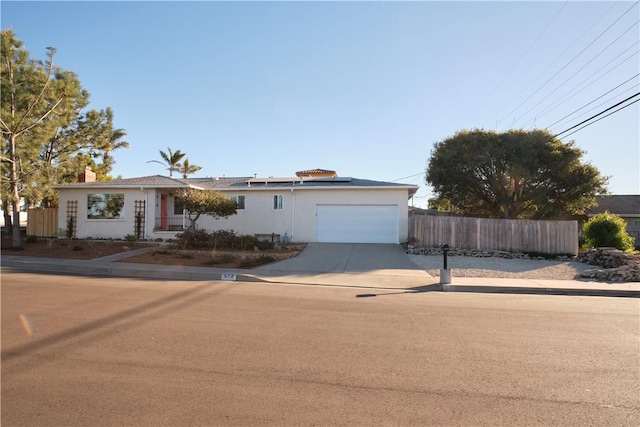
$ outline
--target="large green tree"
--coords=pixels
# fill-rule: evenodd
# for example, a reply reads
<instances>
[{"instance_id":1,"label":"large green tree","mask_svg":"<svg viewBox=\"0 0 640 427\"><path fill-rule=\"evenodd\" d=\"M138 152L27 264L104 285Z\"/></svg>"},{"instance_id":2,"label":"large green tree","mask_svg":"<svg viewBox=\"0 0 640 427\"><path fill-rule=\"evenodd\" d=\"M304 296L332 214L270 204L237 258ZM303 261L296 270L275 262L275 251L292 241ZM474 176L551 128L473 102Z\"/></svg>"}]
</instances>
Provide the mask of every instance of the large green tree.
<instances>
[{"instance_id":1,"label":"large green tree","mask_svg":"<svg viewBox=\"0 0 640 427\"><path fill-rule=\"evenodd\" d=\"M123 139L126 135L125 130L115 128L113 121L113 112L110 107L105 110L91 110L83 114L78 114L70 124L56 129L50 138L41 143L39 156L31 161L34 169L39 170L37 184L30 188L25 194L29 200L41 201L46 205L57 204L57 194L53 189L51 183L70 183L76 181L78 172L89 166L95 172L97 181L104 181L112 179L110 173L115 162L112 152L120 148L128 148L130 144Z\"/></svg>"},{"instance_id":2,"label":"large green tree","mask_svg":"<svg viewBox=\"0 0 640 427\"><path fill-rule=\"evenodd\" d=\"M513 130L503 133L476 129L457 132L454 136L434 144L426 171L426 182L432 186L436 197L432 202L433 207L446 207L464 214L496 218L557 219L583 214L586 209L594 205L596 195L606 193L608 179L600 175L599 171L592 165L581 161L584 152L575 146L575 142L563 143L546 130Z\"/></svg>"},{"instance_id":3,"label":"large green tree","mask_svg":"<svg viewBox=\"0 0 640 427\"><path fill-rule=\"evenodd\" d=\"M110 109L84 112L89 102L89 94L81 85L76 74L54 65L55 48L49 47L44 61L33 59L12 30L1 30L0 70L1 74L0 131L2 135L0 150L2 181L0 188L3 206L11 208L12 216L5 215L5 225L12 221L13 246L19 247L21 243L18 202L21 197L26 197L33 204L53 200L55 196L51 185L75 179L77 172L92 165L102 179L106 179L113 165L112 151L129 145L123 140L124 130L113 127L113 113Z\"/></svg>"}]
</instances>

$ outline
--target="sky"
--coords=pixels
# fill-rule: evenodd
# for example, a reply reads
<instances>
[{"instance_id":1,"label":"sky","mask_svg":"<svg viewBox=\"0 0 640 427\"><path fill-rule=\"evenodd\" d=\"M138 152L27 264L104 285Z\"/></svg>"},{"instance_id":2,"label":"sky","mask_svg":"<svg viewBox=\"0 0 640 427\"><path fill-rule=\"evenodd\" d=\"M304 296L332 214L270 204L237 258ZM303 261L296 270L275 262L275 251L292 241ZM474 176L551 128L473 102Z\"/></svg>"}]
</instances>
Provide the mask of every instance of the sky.
<instances>
[{"instance_id":1,"label":"sky","mask_svg":"<svg viewBox=\"0 0 640 427\"><path fill-rule=\"evenodd\" d=\"M48 45L56 48L55 64L74 72L91 95L89 109L113 108L115 127L125 129L130 148L115 151L113 176L134 177L169 173L159 162L159 150L182 150L191 163L203 167L194 177L241 176L292 177L296 171L316 168L334 170L341 176L420 185L418 192L410 204L425 208L432 193L423 176L434 145L464 129L497 130L547 128L556 135L640 92L639 25L639 2L520 1L516 2L403 1L229 2L94 1L0 2L1 29L11 28L34 58L45 59ZM636 97L559 136L586 152L581 161L595 165L603 176L608 176L610 194L640 194L640 108Z\"/></svg>"}]
</instances>

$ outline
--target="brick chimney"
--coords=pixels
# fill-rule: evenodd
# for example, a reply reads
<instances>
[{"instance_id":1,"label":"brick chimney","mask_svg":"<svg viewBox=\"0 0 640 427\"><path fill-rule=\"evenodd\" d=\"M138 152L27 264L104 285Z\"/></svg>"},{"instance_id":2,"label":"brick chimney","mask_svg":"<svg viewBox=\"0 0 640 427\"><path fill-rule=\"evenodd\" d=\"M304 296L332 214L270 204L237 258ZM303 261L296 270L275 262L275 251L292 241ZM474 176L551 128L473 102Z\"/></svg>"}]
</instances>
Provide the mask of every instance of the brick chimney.
<instances>
[{"instance_id":1,"label":"brick chimney","mask_svg":"<svg viewBox=\"0 0 640 427\"><path fill-rule=\"evenodd\" d=\"M78 175L78 182L83 183L88 183L95 182L96 180L96 176L95 172L93 172L89 166L86 166L84 171L81 171Z\"/></svg>"}]
</instances>

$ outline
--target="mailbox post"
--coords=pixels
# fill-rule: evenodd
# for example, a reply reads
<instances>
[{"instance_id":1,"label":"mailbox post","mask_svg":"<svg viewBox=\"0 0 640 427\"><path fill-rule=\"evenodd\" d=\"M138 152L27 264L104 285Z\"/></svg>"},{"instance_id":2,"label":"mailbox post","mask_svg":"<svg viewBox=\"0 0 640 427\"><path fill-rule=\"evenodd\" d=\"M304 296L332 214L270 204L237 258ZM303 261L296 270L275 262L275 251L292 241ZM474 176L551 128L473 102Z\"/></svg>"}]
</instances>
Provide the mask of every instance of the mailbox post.
<instances>
[{"instance_id":1,"label":"mailbox post","mask_svg":"<svg viewBox=\"0 0 640 427\"><path fill-rule=\"evenodd\" d=\"M448 244L444 244L442 247L443 253L443 269L447 270L448 269L448 265L447 260L448 262L447 255L449 250L449 246Z\"/></svg>"},{"instance_id":2,"label":"mailbox post","mask_svg":"<svg viewBox=\"0 0 640 427\"><path fill-rule=\"evenodd\" d=\"M450 249L448 244L442 244L443 258L443 267L440 271L440 285L447 285L451 284L451 271L448 267L448 252Z\"/></svg>"}]
</instances>

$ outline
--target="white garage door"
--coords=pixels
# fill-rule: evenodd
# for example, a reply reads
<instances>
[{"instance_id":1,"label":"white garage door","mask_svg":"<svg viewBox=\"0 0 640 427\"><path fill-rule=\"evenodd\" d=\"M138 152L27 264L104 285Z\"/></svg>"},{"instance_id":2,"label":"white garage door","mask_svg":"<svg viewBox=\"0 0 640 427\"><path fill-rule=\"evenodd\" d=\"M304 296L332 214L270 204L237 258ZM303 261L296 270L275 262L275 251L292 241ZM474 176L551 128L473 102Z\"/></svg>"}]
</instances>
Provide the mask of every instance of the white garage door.
<instances>
[{"instance_id":1,"label":"white garage door","mask_svg":"<svg viewBox=\"0 0 640 427\"><path fill-rule=\"evenodd\" d=\"M399 239L398 210L398 205L316 205L316 238L318 242L370 243L398 243Z\"/></svg>"}]
</instances>

